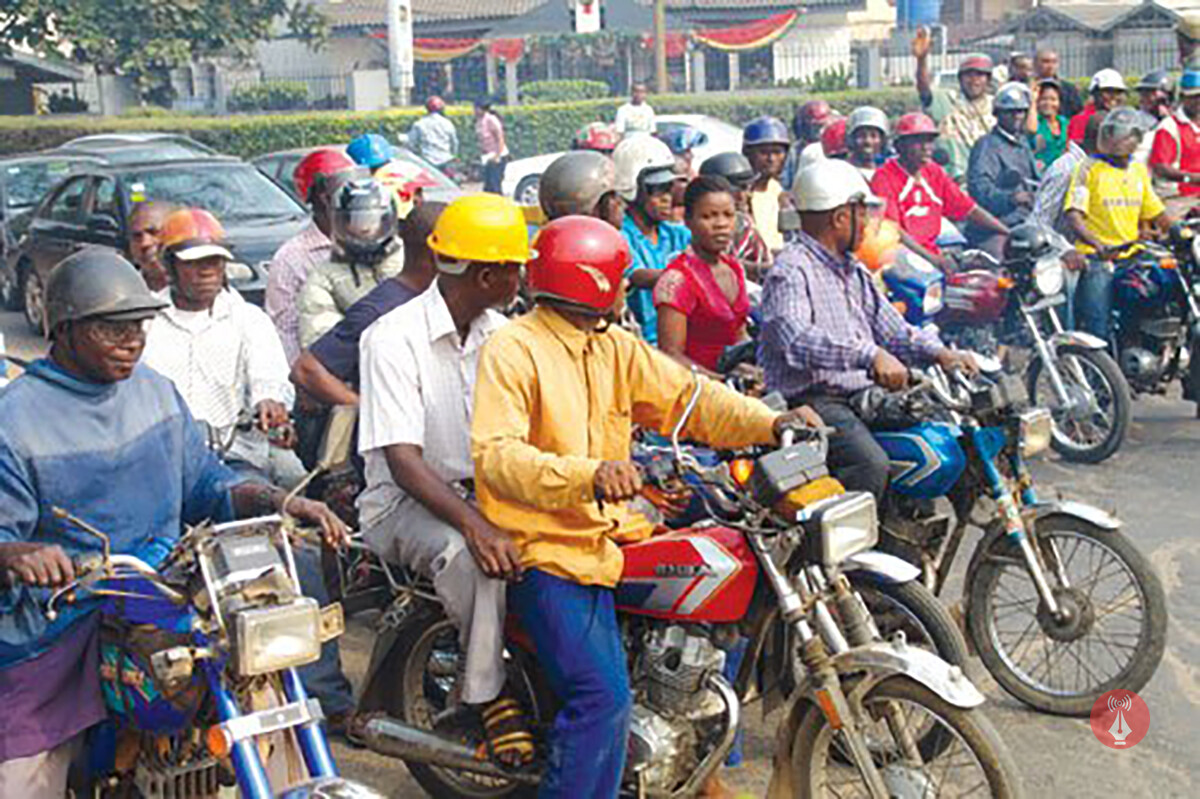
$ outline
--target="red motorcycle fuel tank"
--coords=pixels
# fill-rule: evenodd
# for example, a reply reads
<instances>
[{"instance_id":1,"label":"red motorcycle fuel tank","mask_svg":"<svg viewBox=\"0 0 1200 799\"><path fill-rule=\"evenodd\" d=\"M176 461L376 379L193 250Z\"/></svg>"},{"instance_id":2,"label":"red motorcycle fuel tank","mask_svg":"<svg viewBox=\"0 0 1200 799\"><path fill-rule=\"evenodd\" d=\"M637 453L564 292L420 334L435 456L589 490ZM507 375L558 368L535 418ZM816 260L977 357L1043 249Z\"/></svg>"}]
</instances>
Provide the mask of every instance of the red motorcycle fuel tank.
<instances>
[{"instance_id":1,"label":"red motorcycle fuel tank","mask_svg":"<svg viewBox=\"0 0 1200 799\"><path fill-rule=\"evenodd\" d=\"M621 548L624 555L624 569L616 598L618 611L679 621L721 623L738 621L745 615L757 582L759 565L742 532L717 526L677 531Z\"/></svg>"},{"instance_id":2,"label":"red motorcycle fuel tank","mask_svg":"<svg viewBox=\"0 0 1200 799\"><path fill-rule=\"evenodd\" d=\"M937 319L939 324L950 323L964 325L992 324L1002 317L1006 307L1008 292L1012 285L1011 279L985 270L971 270L951 275L947 278L944 296L944 309Z\"/></svg>"}]
</instances>

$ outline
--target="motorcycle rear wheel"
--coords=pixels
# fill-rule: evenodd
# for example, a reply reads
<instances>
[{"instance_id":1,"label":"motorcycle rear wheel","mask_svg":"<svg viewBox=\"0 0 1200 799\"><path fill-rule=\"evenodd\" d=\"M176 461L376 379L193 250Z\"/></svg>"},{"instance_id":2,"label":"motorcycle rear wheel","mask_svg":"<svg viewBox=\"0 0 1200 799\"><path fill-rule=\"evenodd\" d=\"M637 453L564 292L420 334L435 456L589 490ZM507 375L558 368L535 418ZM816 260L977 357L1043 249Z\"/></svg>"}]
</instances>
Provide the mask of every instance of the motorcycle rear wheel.
<instances>
[{"instance_id":1,"label":"motorcycle rear wheel","mask_svg":"<svg viewBox=\"0 0 1200 799\"><path fill-rule=\"evenodd\" d=\"M1088 716L1096 700L1112 689L1140 690L1153 676L1164 654L1168 615L1164 589L1149 562L1121 532L1104 530L1075 517L1059 515L1038 520L1035 539L1048 564L1046 577L1057 597L1077 612L1072 622L1057 622L1045 613L1017 546L1003 534L986 541L975 554L970 569L968 631L986 668L1006 692L1037 710L1058 715ZM1051 563L1056 551L1071 585L1063 588ZM1057 678L1054 668L1063 662L1075 665L1075 679ZM1115 597L1105 601L1103 589L1115 592ZM1129 585L1113 583L1124 575ZM1129 617L1134 610L1140 610L1140 619ZM1096 564L1087 576L1080 572Z\"/></svg>"},{"instance_id":2,"label":"motorcycle rear wheel","mask_svg":"<svg viewBox=\"0 0 1200 799\"><path fill-rule=\"evenodd\" d=\"M1028 391L1033 404L1050 409L1053 419L1052 448L1068 461L1086 463L1099 463L1113 455L1121 446L1130 424L1132 397L1128 382L1111 356L1104 351L1069 345L1058 348L1059 372L1069 392L1083 392L1095 407L1086 419L1059 407L1048 378L1042 380L1044 370L1040 357L1031 359L1027 376ZM1074 359L1082 373L1087 386L1080 386L1068 358Z\"/></svg>"},{"instance_id":3,"label":"motorcycle rear wheel","mask_svg":"<svg viewBox=\"0 0 1200 799\"><path fill-rule=\"evenodd\" d=\"M922 684L902 675L889 678L870 689L861 701L868 724L864 732L874 759L892 796L939 795L963 760L968 771L958 783L958 793L951 786L948 796L972 790L982 782L988 787L985 794L998 799L1010 799L1021 796L1018 774L1010 753L997 732L978 709L963 709L950 704ZM847 747L818 706L810 704L798 727L792 747L792 783L796 799L869 796L868 786L854 765ZM907 729L936 726L940 737L948 739L945 749L930 757L923 751L919 763L906 756L892 739L887 717L882 712L891 707Z\"/></svg>"}]
</instances>

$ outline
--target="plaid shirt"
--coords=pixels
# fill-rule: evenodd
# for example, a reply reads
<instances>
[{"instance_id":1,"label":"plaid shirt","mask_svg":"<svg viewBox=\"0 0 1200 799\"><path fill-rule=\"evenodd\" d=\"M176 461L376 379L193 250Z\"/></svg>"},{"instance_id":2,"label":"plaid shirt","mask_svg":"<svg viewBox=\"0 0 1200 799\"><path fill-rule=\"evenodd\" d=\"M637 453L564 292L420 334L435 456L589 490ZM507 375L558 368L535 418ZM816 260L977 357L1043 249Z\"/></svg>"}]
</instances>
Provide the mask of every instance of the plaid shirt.
<instances>
[{"instance_id":1,"label":"plaid shirt","mask_svg":"<svg viewBox=\"0 0 1200 799\"><path fill-rule=\"evenodd\" d=\"M269 269L265 300L265 308L279 334L289 364L295 361L301 351L299 340L299 295L313 266L328 261L332 254L332 243L313 222L306 228L282 245L273 257Z\"/></svg>"},{"instance_id":2,"label":"plaid shirt","mask_svg":"<svg viewBox=\"0 0 1200 799\"><path fill-rule=\"evenodd\" d=\"M933 329L915 327L907 323L881 293L867 269L854 259L839 259L813 238L800 231L795 242L784 249L766 275L762 305L762 328L758 352L769 390L780 392L789 399L811 393L846 396L874 384L868 372L880 346L905 362L928 362L943 345Z\"/></svg>"}]
</instances>

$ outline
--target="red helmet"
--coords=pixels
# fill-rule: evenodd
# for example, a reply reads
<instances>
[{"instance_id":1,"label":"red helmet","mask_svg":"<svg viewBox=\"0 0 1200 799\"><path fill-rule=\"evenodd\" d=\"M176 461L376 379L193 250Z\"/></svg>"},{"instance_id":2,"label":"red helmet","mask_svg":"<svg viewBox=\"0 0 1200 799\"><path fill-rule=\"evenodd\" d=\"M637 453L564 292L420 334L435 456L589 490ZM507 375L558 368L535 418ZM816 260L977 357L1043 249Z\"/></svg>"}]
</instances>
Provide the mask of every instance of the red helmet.
<instances>
[{"instance_id":1,"label":"red helmet","mask_svg":"<svg viewBox=\"0 0 1200 799\"><path fill-rule=\"evenodd\" d=\"M966 72L976 72L991 73L994 65L992 60L988 55L981 53L974 53L965 56L958 66L958 75Z\"/></svg>"},{"instance_id":2,"label":"red helmet","mask_svg":"<svg viewBox=\"0 0 1200 799\"><path fill-rule=\"evenodd\" d=\"M543 227L534 242L534 256L527 264L527 281L533 297L556 299L590 312L605 314L613 307L621 287L623 276L632 259L628 245L619 231L600 219L584 216L566 216L553 221Z\"/></svg>"},{"instance_id":3,"label":"red helmet","mask_svg":"<svg viewBox=\"0 0 1200 799\"><path fill-rule=\"evenodd\" d=\"M846 118L838 118L826 127L822 133L821 138L822 150L828 158L845 156L848 150L846 142L847 122Z\"/></svg>"},{"instance_id":4,"label":"red helmet","mask_svg":"<svg viewBox=\"0 0 1200 799\"><path fill-rule=\"evenodd\" d=\"M354 168L355 164L343 150L330 148L321 148L310 153L301 160L293 175L294 186L299 197L306 203L311 202L310 193L318 177L325 178L342 171Z\"/></svg>"},{"instance_id":5,"label":"red helmet","mask_svg":"<svg viewBox=\"0 0 1200 799\"><path fill-rule=\"evenodd\" d=\"M610 155L622 139L621 135L612 124L601 122L595 122L587 124L576 133L571 147L576 150L595 150Z\"/></svg>"},{"instance_id":6,"label":"red helmet","mask_svg":"<svg viewBox=\"0 0 1200 799\"><path fill-rule=\"evenodd\" d=\"M929 116L919 112L914 112L903 115L896 124L893 138L897 139L907 136L916 136L923 135L938 136L937 126Z\"/></svg>"},{"instance_id":7,"label":"red helmet","mask_svg":"<svg viewBox=\"0 0 1200 799\"><path fill-rule=\"evenodd\" d=\"M801 105L795 114L793 121L793 133L797 138L809 141L816 139L833 114L833 110L829 103L823 100L810 100Z\"/></svg>"},{"instance_id":8,"label":"red helmet","mask_svg":"<svg viewBox=\"0 0 1200 799\"><path fill-rule=\"evenodd\" d=\"M425 102L425 108L430 113L438 113L444 110L445 106L445 102L440 96L432 95Z\"/></svg>"}]
</instances>

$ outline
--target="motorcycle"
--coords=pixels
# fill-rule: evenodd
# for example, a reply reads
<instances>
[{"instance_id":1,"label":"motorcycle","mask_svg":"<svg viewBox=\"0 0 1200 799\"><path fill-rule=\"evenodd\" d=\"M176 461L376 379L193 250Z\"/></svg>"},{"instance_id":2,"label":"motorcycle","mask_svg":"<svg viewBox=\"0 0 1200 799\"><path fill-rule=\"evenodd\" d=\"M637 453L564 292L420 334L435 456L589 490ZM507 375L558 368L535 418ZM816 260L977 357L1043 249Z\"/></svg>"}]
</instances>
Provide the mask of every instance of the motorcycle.
<instances>
[{"instance_id":1,"label":"motorcycle","mask_svg":"<svg viewBox=\"0 0 1200 799\"><path fill-rule=\"evenodd\" d=\"M988 671L1006 691L1032 707L1055 714L1087 716L1098 697L1115 688L1138 690L1148 682L1163 657L1168 616L1163 588L1150 563L1120 531L1121 521L1096 508L1076 501L1045 501L1037 493L1025 459L1050 446L1053 420L1045 409L1026 410L1028 395L1019 377L1001 374L970 380L958 373L952 380L935 368L905 392L888 396L862 415L874 426L888 429L875 435L892 462L892 480L881 511L882 547L921 567L929 589L940 595L969 526L981 527L984 534L969 561L964 584L967 632ZM950 502L954 518L937 512L934 502L942 497Z\"/></svg>"},{"instance_id":2,"label":"motorcycle","mask_svg":"<svg viewBox=\"0 0 1200 799\"><path fill-rule=\"evenodd\" d=\"M737 519L699 525L624 547L624 573L615 593L635 697L624 786L634 796L693 797L733 747L743 703L761 695L776 703L791 690L776 766L777 795L823 795L848 781L881 799L919 786L922 791L983 782L992 796L1017 796L1016 775L1004 746L977 708L984 698L959 669L902 640L883 641L842 570L844 562L876 544L875 500L866 493L843 494L825 470L823 447L818 440L786 437L782 447L759 455L742 483L725 469L705 467L679 444L679 434L699 399L700 380L672 437L671 470L678 479L695 474L741 511ZM402 759L427 793L437 797L532 795L540 778L538 769L511 771L481 756L481 732L455 712L459 654L457 634L431 591L414 581L383 615L387 634L378 639L366 692L392 688L383 705L388 714L367 721L363 740L372 751ZM516 627L508 629L509 684L527 709L542 758L556 708L527 637ZM744 638L750 641L733 684L722 676L725 654Z\"/></svg>"},{"instance_id":3,"label":"motorcycle","mask_svg":"<svg viewBox=\"0 0 1200 799\"><path fill-rule=\"evenodd\" d=\"M1032 237L1038 244L1032 248L1016 246L1023 238L1013 235L1006 246L1002 265L980 250L965 253L993 268L973 269L945 276L911 252L884 271L884 280L893 298L902 304L906 321L919 326L935 320L943 340L961 348L994 356L1006 351L1011 356L1029 354L1021 370L1035 403L1050 410L1054 424L1052 446L1065 460L1097 464L1117 452L1129 428L1132 400L1129 385L1101 339L1082 332L1065 330L1056 308L1066 302L1063 292L1066 277L1061 255L1070 245L1048 233Z\"/></svg>"},{"instance_id":4,"label":"motorcycle","mask_svg":"<svg viewBox=\"0 0 1200 799\"><path fill-rule=\"evenodd\" d=\"M1146 242L1116 260L1113 281L1113 344L1121 368L1135 392L1161 393L1177 378L1183 383L1184 398L1197 403L1196 414L1200 417L1200 312L1196 293L1199 245L1196 235L1200 220L1191 219L1174 224L1169 235L1169 248Z\"/></svg>"}]
</instances>

